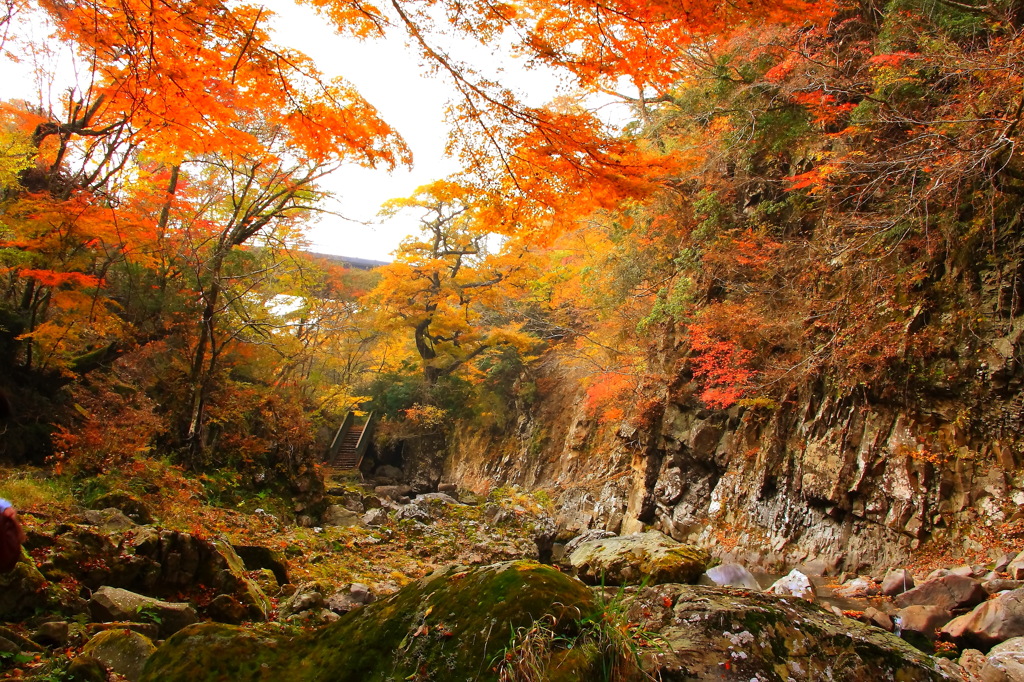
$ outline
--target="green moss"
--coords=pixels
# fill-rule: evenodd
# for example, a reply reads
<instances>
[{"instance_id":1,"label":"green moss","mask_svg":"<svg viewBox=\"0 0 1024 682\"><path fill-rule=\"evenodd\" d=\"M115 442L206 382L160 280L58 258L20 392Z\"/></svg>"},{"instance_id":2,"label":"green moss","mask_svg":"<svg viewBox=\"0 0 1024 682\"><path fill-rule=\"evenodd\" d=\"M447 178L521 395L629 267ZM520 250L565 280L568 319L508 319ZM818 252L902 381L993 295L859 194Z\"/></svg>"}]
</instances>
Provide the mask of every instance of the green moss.
<instances>
[{"instance_id":1,"label":"green moss","mask_svg":"<svg viewBox=\"0 0 1024 682\"><path fill-rule=\"evenodd\" d=\"M513 562L478 568L450 568L411 584L391 597L350 613L336 623L313 635L291 639L222 625L193 626L175 635L149 660L143 680L202 682L217 680L271 680L286 682L325 679L375 681L407 679L457 681L464 680L496 680L491 664L507 642L509 633L546 615L563 628L568 628L594 608L590 592L585 586L551 568L532 562Z\"/></svg>"}]
</instances>

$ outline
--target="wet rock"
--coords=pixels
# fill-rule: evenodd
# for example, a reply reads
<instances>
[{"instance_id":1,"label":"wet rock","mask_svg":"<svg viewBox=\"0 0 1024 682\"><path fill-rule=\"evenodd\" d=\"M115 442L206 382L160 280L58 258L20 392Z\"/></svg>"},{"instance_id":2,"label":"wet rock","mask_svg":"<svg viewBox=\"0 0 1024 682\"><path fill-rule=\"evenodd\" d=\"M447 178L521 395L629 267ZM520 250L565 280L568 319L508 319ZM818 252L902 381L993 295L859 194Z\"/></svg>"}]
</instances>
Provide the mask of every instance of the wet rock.
<instances>
[{"instance_id":1,"label":"wet rock","mask_svg":"<svg viewBox=\"0 0 1024 682\"><path fill-rule=\"evenodd\" d=\"M988 593L978 580L958 575L948 574L927 581L918 586L899 595L894 600L895 604L901 608L916 605L934 605L949 611L976 605L984 601L988 597Z\"/></svg>"},{"instance_id":2,"label":"wet rock","mask_svg":"<svg viewBox=\"0 0 1024 682\"><path fill-rule=\"evenodd\" d=\"M388 515L387 511L381 508L377 508L368 510L361 518L362 523L370 527L377 527L385 524L388 520Z\"/></svg>"},{"instance_id":3,"label":"wet rock","mask_svg":"<svg viewBox=\"0 0 1024 682\"><path fill-rule=\"evenodd\" d=\"M111 630L97 634L84 645L82 654L98 661L110 670L123 676L131 682L136 682L140 679L144 665L156 648L147 637L129 630Z\"/></svg>"},{"instance_id":4,"label":"wet rock","mask_svg":"<svg viewBox=\"0 0 1024 682\"><path fill-rule=\"evenodd\" d=\"M720 587L735 587L760 591L760 586L754 575L743 566L736 564L723 564L709 569L704 574L709 584Z\"/></svg>"},{"instance_id":5,"label":"wet rock","mask_svg":"<svg viewBox=\"0 0 1024 682\"><path fill-rule=\"evenodd\" d=\"M794 596L808 601L812 601L816 599L816 591L809 578L798 570L794 569L790 573L773 583L766 591L773 594L787 596Z\"/></svg>"},{"instance_id":6,"label":"wet rock","mask_svg":"<svg viewBox=\"0 0 1024 682\"><path fill-rule=\"evenodd\" d=\"M147 613L156 621L162 636L167 636L185 627L198 621L198 616L194 608L189 603L171 603L137 594L120 588L102 587L93 594L89 604L90 611L94 619L105 622L114 621L134 620Z\"/></svg>"},{"instance_id":7,"label":"wet rock","mask_svg":"<svg viewBox=\"0 0 1024 682\"><path fill-rule=\"evenodd\" d=\"M891 569L886 574L881 584L881 593L887 596L894 597L915 587L915 583L913 575L906 569Z\"/></svg>"},{"instance_id":8,"label":"wet rock","mask_svg":"<svg viewBox=\"0 0 1024 682\"><path fill-rule=\"evenodd\" d=\"M395 594L343 616L337 622L308 637L289 639L280 630L239 628L225 625L202 624L189 627L168 640L149 660L142 679L148 682L194 682L201 679L224 679L232 682L342 680L377 682L388 679L478 680L482 682L496 682L497 674L492 668L495 654L508 644L509 633L545 617L557 634L569 632L581 614L590 613L595 603L590 590L578 581L536 562L512 562L473 569L448 568L412 583ZM565 678L565 682L597 679L598 671L586 668L587 677Z\"/></svg>"},{"instance_id":9,"label":"wet rock","mask_svg":"<svg viewBox=\"0 0 1024 682\"><path fill-rule=\"evenodd\" d=\"M1000 594L982 604L969 613L954 619L943 627L943 634L954 641L984 649L997 643L1012 638L1024 636L1024 588Z\"/></svg>"},{"instance_id":10,"label":"wet rock","mask_svg":"<svg viewBox=\"0 0 1024 682\"><path fill-rule=\"evenodd\" d=\"M350 527L363 525L359 514L346 508L341 505L329 505L325 511L323 517L322 522L324 526L341 527Z\"/></svg>"},{"instance_id":11,"label":"wet rock","mask_svg":"<svg viewBox=\"0 0 1024 682\"><path fill-rule=\"evenodd\" d=\"M679 543L656 530L643 533L612 537L583 543L570 555L569 562L576 575L589 584L625 585L630 584L690 583L695 582L704 572L710 556L702 550Z\"/></svg>"}]
</instances>

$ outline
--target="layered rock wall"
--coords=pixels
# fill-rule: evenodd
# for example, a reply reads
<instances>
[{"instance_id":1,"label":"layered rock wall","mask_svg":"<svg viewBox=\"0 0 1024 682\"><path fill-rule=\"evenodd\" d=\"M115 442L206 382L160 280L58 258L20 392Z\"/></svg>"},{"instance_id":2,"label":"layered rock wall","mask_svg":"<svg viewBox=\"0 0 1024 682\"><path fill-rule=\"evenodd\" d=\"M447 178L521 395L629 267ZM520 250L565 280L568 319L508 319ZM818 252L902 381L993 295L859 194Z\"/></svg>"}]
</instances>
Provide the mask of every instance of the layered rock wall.
<instances>
[{"instance_id":1,"label":"layered rock wall","mask_svg":"<svg viewBox=\"0 0 1024 682\"><path fill-rule=\"evenodd\" d=\"M580 378L551 360L543 370L551 387L531 414L521 416L514 433L494 436L467 428L454 434L443 480L476 490L496 483L546 490L553 496L558 525L567 529L605 528L617 532L633 532L649 526L710 551L714 556L768 569L813 564L824 571L859 570L907 563L918 549L929 548L965 557L1016 542L1018 508L1024 504L1024 477L1018 469L1015 411L1019 396L992 390L983 398L945 397L922 401L912 409L853 395L837 397L811 386L770 408L709 411L688 398L667 399L662 416L648 424L635 418L618 424L598 424L585 410Z\"/></svg>"}]
</instances>

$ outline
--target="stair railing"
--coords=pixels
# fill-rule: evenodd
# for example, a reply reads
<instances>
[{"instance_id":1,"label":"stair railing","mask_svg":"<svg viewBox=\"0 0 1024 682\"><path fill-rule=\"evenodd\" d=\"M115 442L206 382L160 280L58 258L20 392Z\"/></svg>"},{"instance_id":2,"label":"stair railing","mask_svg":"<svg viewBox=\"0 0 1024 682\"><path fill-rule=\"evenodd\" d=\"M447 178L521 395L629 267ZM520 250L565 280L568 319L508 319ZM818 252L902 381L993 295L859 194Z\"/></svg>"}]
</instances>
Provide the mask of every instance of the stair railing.
<instances>
[{"instance_id":1,"label":"stair railing","mask_svg":"<svg viewBox=\"0 0 1024 682\"><path fill-rule=\"evenodd\" d=\"M356 468L360 467L362 460L372 441L374 426L375 413L371 411L368 415L364 424L362 432L356 446L356 457L357 461Z\"/></svg>"},{"instance_id":2,"label":"stair railing","mask_svg":"<svg viewBox=\"0 0 1024 682\"><path fill-rule=\"evenodd\" d=\"M353 412L349 411L344 418L336 433L334 438L323 460L328 466L333 466L345 436L353 424L355 416Z\"/></svg>"}]
</instances>

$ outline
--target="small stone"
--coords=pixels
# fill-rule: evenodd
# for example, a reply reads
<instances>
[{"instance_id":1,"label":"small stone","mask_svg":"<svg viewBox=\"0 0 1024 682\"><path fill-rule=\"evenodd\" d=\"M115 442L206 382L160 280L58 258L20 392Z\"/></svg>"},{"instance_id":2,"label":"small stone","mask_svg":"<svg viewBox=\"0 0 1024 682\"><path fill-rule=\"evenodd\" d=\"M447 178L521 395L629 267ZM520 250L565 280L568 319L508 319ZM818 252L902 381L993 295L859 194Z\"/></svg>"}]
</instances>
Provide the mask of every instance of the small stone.
<instances>
[{"instance_id":1,"label":"small stone","mask_svg":"<svg viewBox=\"0 0 1024 682\"><path fill-rule=\"evenodd\" d=\"M206 614L213 620L217 622L233 624L239 624L246 620L248 615L248 608L242 604L238 599L230 595L222 594L215 597L206 608Z\"/></svg>"},{"instance_id":2,"label":"small stone","mask_svg":"<svg viewBox=\"0 0 1024 682\"><path fill-rule=\"evenodd\" d=\"M766 591L773 594L798 597L813 602L816 598L816 590L808 577L794 568L790 573L773 583Z\"/></svg>"},{"instance_id":3,"label":"small stone","mask_svg":"<svg viewBox=\"0 0 1024 682\"><path fill-rule=\"evenodd\" d=\"M307 583L300 586L294 594L279 607L279 617L283 618L308 611L314 610L318 611L324 608L325 604L321 586L316 583Z\"/></svg>"},{"instance_id":4,"label":"small stone","mask_svg":"<svg viewBox=\"0 0 1024 682\"><path fill-rule=\"evenodd\" d=\"M888 615L877 609L869 606L864 612L864 621L875 626L890 632L894 631L894 624L892 618Z\"/></svg>"},{"instance_id":5,"label":"small stone","mask_svg":"<svg viewBox=\"0 0 1024 682\"><path fill-rule=\"evenodd\" d=\"M960 665L968 674L974 678L980 677L981 671L987 661L985 654L976 649L966 649L962 652L958 662Z\"/></svg>"},{"instance_id":6,"label":"small stone","mask_svg":"<svg viewBox=\"0 0 1024 682\"><path fill-rule=\"evenodd\" d=\"M377 527L385 524L388 520L388 512L380 507L368 510L362 517L362 523L371 527Z\"/></svg>"}]
</instances>

